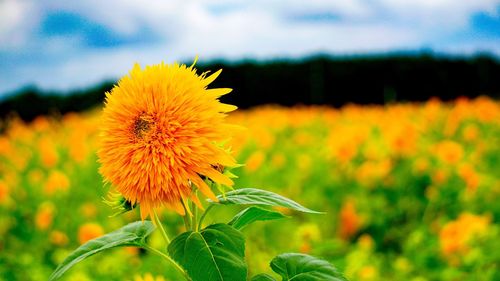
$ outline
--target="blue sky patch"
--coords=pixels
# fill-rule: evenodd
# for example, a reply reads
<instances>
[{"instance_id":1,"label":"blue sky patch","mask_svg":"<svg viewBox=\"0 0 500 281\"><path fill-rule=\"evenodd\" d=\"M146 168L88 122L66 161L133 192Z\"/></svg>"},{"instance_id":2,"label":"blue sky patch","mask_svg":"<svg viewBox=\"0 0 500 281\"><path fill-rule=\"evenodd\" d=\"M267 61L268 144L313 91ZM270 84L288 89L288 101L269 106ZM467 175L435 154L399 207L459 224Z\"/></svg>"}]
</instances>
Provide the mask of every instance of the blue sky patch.
<instances>
[{"instance_id":1,"label":"blue sky patch","mask_svg":"<svg viewBox=\"0 0 500 281\"><path fill-rule=\"evenodd\" d=\"M131 35L126 35L120 34L110 29L103 25L94 22L80 15L61 11L62 12L54 12L47 14L40 26L40 34L47 37L58 36L71 38L72 37L80 38L85 46L96 48L100 48L115 47L124 45L139 44L143 43L145 44L154 42L157 39L153 31L147 28L143 28L141 31Z\"/></svg>"},{"instance_id":2,"label":"blue sky patch","mask_svg":"<svg viewBox=\"0 0 500 281\"><path fill-rule=\"evenodd\" d=\"M341 20L342 19L340 15L331 12L327 12L319 11L317 12L309 12L298 14L289 15L288 18L289 20L301 22L337 22Z\"/></svg>"},{"instance_id":3,"label":"blue sky patch","mask_svg":"<svg viewBox=\"0 0 500 281\"><path fill-rule=\"evenodd\" d=\"M482 35L490 36L500 38L500 9L499 7L497 14L493 16L489 14L485 13L479 13L473 16L471 21L473 30L478 33Z\"/></svg>"}]
</instances>

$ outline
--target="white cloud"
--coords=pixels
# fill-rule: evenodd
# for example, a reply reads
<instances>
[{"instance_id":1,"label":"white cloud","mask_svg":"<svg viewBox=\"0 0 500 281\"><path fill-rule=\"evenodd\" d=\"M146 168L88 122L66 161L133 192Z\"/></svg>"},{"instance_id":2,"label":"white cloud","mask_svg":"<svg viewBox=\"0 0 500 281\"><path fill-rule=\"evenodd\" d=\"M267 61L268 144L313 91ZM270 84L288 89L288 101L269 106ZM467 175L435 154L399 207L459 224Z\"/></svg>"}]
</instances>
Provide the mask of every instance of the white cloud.
<instances>
[{"instance_id":1,"label":"white cloud","mask_svg":"<svg viewBox=\"0 0 500 281\"><path fill-rule=\"evenodd\" d=\"M379 0L381 7L399 19L403 21L412 23L416 25L431 28L461 29L468 24L471 16L479 12L495 13L500 1L496 0L477 0L467 1L445 0Z\"/></svg>"},{"instance_id":2,"label":"white cloud","mask_svg":"<svg viewBox=\"0 0 500 281\"><path fill-rule=\"evenodd\" d=\"M4 0L0 2L0 51L3 49L19 47L25 44L32 29L36 24L36 13L33 8L33 4L31 1L15 0Z\"/></svg>"}]
</instances>

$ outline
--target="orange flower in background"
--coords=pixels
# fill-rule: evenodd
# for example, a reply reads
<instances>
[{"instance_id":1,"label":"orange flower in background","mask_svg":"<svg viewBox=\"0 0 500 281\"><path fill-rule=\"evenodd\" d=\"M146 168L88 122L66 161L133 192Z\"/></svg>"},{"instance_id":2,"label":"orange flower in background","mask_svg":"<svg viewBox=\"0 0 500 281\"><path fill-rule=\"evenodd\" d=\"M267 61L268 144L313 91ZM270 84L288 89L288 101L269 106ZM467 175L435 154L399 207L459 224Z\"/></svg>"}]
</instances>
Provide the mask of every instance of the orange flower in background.
<instances>
[{"instance_id":1,"label":"orange flower in background","mask_svg":"<svg viewBox=\"0 0 500 281\"><path fill-rule=\"evenodd\" d=\"M59 159L59 156L57 152L56 146L53 140L47 137L43 137L39 142L39 147L40 155L42 163L46 168L50 168L56 165Z\"/></svg>"},{"instance_id":2,"label":"orange flower in background","mask_svg":"<svg viewBox=\"0 0 500 281\"><path fill-rule=\"evenodd\" d=\"M271 161L272 166L277 169L282 168L286 163L286 157L281 153L276 153L276 154L272 156Z\"/></svg>"},{"instance_id":3,"label":"orange flower in background","mask_svg":"<svg viewBox=\"0 0 500 281\"><path fill-rule=\"evenodd\" d=\"M466 184L466 187L468 192L472 192L476 191L476 190L480 184L480 177L472 165L468 164L462 164L458 169L458 173L459 175Z\"/></svg>"},{"instance_id":4,"label":"orange flower in background","mask_svg":"<svg viewBox=\"0 0 500 281\"><path fill-rule=\"evenodd\" d=\"M32 121L31 125L34 130L38 132L43 132L49 130L51 127L51 125L47 117L42 115L39 116L38 116Z\"/></svg>"},{"instance_id":5,"label":"orange flower in background","mask_svg":"<svg viewBox=\"0 0 500 281\"><path fill-rule=\"evenodd\" d=\"M8 155L13 149L13 148L10 141L7 137L3 136L0 136L0 156Z\"/></svg>"},{"instance_id":6,"label":"orange flower in background","mask_svg":"<svg viewBox=\"0 0 500 281\"><path fill-rule=\"evenodd\" d=\"M59 246L63 246L67 244L69 240L66 234L60 231L56 230L55 230L51 232L50 237L50 241L55 245Z\"/></svg>"},{"instance_id":7,"label":"orange flower in background","mask_svg":"<svg viewBox=\"0 0 500 281\"><path fill-rule=\"evenodd\" d=\"M386 159L381 161L366 161L357 168L355 176L358 182L364 186L370 188L374 187L378 183L383 180L387 180L393 166L391 160Z\"/></svg>"},{"instance_id":8,"label":"orange flower in background","mask_svg":"<svg viewBox=\"0 0 500 281\"><path fill-rule=\"evenodd\" d=\"M347 142L344 143L338 146L335 152L335 157L341 161L342 163L346 163L352 160L356 154L357 152L357 148L355 144Z\"/></svg>"},{"instance_id":9,"label":"orange flower in background","mask_svg":"<svg viewBox=\"0 0 500 281\"><path fill-rule=\"evenodd\" d=\"M207 89L208 85L219 75L220 70L207 77L205 73L198 75L193 67L177 64L167 65L163 63L158 65L148 66L142 69L137 63L128 76L123 77L106 97L102 120L101 144L98 154L101 165L100 172L131 204L140 203L141 218L145 219L155 208L165 205L181 214L185 214L181 202L192 195L192 183L207 197L216 200L215 196L203 179L205 177L223 185L232 186L233 181L214 167L219 165L231 167L236 166L236 161L226 149L218 145L229 139L235 127L225 123L226 113L235 110L235 106L221 103L217 98L230 92L227 88Z\"/></svg>"},{"instance_id":10,"label":"orange flower in background","mask_svg":"<svg viewBox=\"0 0 500 281\"><path fill-rule=\"evenodd\" d=\"M86 136L87 138L86 131L74 130L76 131L73 131L69 138L69 154L71 158L72 159L80 163L85 161L89 154L87 145L86 140L87 142Z\"/></svg>"},{"instance_id":11,"label":"orange flower in background","mask_svg":"<svg viewBox=\"0 0 500 281\"><path fill-rule=\"evenodd\" d=\"M415 126L410 123L406 124L401 123L401 124L395 123L393 128L389 128L386 134L389 136L386 136L391 148L396 154L401 155L407 156L411 155L415 152L419 135L418 131Z\"/></svg>"},{"instance_id":12,"label":"orange flower in background","mask_svg":"<svg viewBox=\"0 0 500 281\"><path fill-rule=\"evenodd\" d=\"M31 185L36 186L34 185L39 185L42 180L43 180L44 176L44 174L42 170L38 168L37 168L30 170L28 174L28 180Z\"/></svg>"},{"instance_id":13,"label":"orange flower in background","mask_svg":"<svg viewBox=\"0 0 500 281\"><path fill-rule=\"evenodd\" d=\"M7 200L9 196L9 188L5 182L1 180L0 181L0 204L5 203Z\"/></svg>"},{"instance_id":14,"label":"orange flower in background","mask_svg":"<svg viewBox=\"0 0 500 281\"><path fill-rule=\"evenodd\" d=\"M250 172L254 172L255 171L262 165L265 160L266 157L263 151L259 150L254 152L248 157L248 158L244 167L246 171Z\"/></svg>"},{"instance_id":15,"label":"orange flower in background","mask_svg":"<svg viewBox=\"0 0 500 281\"><path fill-rule=\"evenodd\" d=\"M455 164L463 158L464 151L461 145L455 142L449 140L445 140L437 144L435 148L435 152L440 160L447 164Z\"/></svg>"},{"instance_id":16,"label":"orange flower in background","mask_svg":"<svg viewBox=\"0 0 500 281\"><path fill-rule=\"evenodd\" d=\"M416 158L413 163L413 172L418 175L423 173L427 171L428 170L430 165L429 161L426 158L422 157L418 157L420 158Z\"/></svg>"},{"instance_id":17,"label":"orange flower in background","mask_svg":"<svg viewBox=\"0 0 500 281\"><path fill-rule=\"evenodd\" d=\"M479 130L477 126L473 124L468 124L464 129L462 133L462 136L465 141L472 142L476 140L478 138L479 134Z\"/></svg>"},{"instance_id":18,"label":"orange flower in background","mask_svg":"<svg viewBox=\"0 0 500 281\"><path fill-rule=\"evenodd\" d=\"M486 215L476 215L469 213L462 213L457 220L449 222L442 228L439 235L441 250L444 256L448 258L450 262L457 263L457 256L463 255L469 251L472 242L486 233L490 224L491 218Z\"/></svg>"},{"instance_id":19,"label":"orange flower in background","mask_svg":"<svg viewBox=\"0 0 500 281\"><path fill-rule=\"evenodd\" d=\"M54 193L58 191L65 191L69 188L70 184L69 178L62 172L57 170L53 170L49 175L44 188L45 193L49 194L49 195Z\"/></svg>"},{"instance_id":20,"label":"orange flower in background","mask_svg":"<svg viewBox=\"0 0 500 281\"><path fill-rule=\"evenodd\" d=\"M90 202L89 202L87 203L86 203L81 206L80 207L80 211L82 215L86 218L92 218L96 216L98 211L97 208L94 203Z\"/></svg>"},{"instance_id":21,"label":"orange flower in background","mask_svg":"<svg viewBox=\"0 0 500 281\"><path fill-rule=\"evenodd\" d=\"M35 217L35 226L40 230L45 230L49 228L52 224L55 212L55 207L53 203L49 202L43 202L39 207Z\"/></svg>"},{"instance_id":22,"label":"orange flower in background","mask_svg":"<svg viewBox=\"0 0 500 281\"><path fill-rule=\"evenodd\" d=\"M348 239L357 233L357 232L361 226L361 219L357 212L353 200L347 200L343 205L340 211L339 226L339 231L340 237L344 239Z\"/></svg>"},{"instance_id":23,"label":"orange flower in background","mask_svg":"<svg viewBox=\"0 0 500 281\"><path fill-rule=\"evenodd\" d=\"M80 244L82 244L88 241L101 236L105 233L104 232L102 228L99 224L93 223L87 223L79 227L78 234L78 240Z\"/></svg>"},{"instance_id":24,"label":"orange flower in background","mask_svg":"<svg viewBox=\"0 0 500 281\"><path fill-rule=\"evenodd\" d=\"M445 183L448 179L449 177L449 173L445 170L441 168L439 168L435 170L432 175L432 182L438 185Z\"/></svg>"}]
</instances>

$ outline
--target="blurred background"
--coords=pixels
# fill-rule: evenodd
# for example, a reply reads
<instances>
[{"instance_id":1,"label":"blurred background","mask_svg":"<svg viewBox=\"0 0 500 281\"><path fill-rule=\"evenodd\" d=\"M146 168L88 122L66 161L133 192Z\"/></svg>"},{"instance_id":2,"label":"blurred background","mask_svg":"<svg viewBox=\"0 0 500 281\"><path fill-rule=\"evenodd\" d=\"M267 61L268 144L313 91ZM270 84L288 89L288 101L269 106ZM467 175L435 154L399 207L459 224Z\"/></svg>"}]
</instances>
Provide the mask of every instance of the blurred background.
<instances>
[{"instance_id":1,"label":"blurred background","mask_svg":"<svg viewBox=\"0 0 500 281\"><path fill-rule=\"evenodd\" d=\"M97 171L96 142L104 93L137 62L143 65L177 61L191 64L197 54L199 71L225 69L212 87L229 87L235 90L222 99L241 108L228 119L249 128L231 142L237 160L247 165L237 170L236 187L259 187L282 193L311 208L328 212L323 216L300 215L272 224L256 224L245 229L251 274L270 271L267 261L283 251L311 253L331 261L352 280L500 280L500 259L498 238L500 229L500 168L500 0L454 1L449 0L291 1L118 1L0 0L0 280L44 280L69 252L83 242L139 218L136 212L109 219L113 212L100 200L107 192ZM141 280L162 275L165 280L179 280L174 271L138 249L116 249L109 254L93 257L71 270L63 280ZM174 214L163 213L171 234L182 232L182 223ZM234 213L216 209L214 215L230 219ZM151 242L161 248L161 237L153 236Z\"/></svg>"}]
</instances>

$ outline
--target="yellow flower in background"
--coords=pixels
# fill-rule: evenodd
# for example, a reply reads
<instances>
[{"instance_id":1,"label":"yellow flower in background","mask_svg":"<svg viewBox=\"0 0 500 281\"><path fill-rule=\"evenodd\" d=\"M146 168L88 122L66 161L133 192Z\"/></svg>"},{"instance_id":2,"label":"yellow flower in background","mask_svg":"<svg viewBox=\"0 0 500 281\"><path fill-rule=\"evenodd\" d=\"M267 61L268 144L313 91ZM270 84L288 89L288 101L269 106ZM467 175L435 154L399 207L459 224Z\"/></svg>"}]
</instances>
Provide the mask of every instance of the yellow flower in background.
<instances>
[{"instance_id":1,"label":"yellow flower in background","mask_svg":"<svg viewBox=\"0 0 500 281\"><path fill-rule=\"evenodd\" d=\"M100 225L95 223L87 223L79 227L78 234L78 240L80 244L83 244L88 241L101 236L104 234L104 231Z\"/></svg>"},{"instance_id":2,"label":"yellow flower in background","mask_svg":"<svg viewBox=\"0 0 500 281\"><path fill-rule=\"evenodd\" d=\"M133 280L134 281L167 281L162 276L158 276L154 277L151 273L146 273L144 276L136 275Z\"/></svg>"},{"instance_id":3,"label":"yellow flower in background","mask_svg":"<svg viewBox=\"0 0 500 281\"><path fill-rule=\"evenodd\" d=\"M366 251L371 251L373 250L375 246L375 242L372 237L368 234L363 234L358 238L357 243L360 248Z\"/></svg>"},{"instance_id":4,"label":"yellow flower in background","mask_svg":"<svg viewBox=\"0 0 500 281\"><path fill-rule=\"evenodd\" d=\"M373 266L369 265L362 267L360 271L358 273L359 280L377 280L378 272L377 268Z\"/></svg>"},{"instance_id":5,"label":"yellow flower in background","mask_svg":"<svg viewBox=\"0 0 500 281\"><path fill-rule=\"evenodd\" d=\"M300 244L299 249L300 253L310 253L312 249L312 248L311 244L314 242L318 242L321 238L321 232L317 224L310 223L308 224L304 224L298 227L296 234L297 239Z\"/></svg>"},{"instance_id":6,"label":"yellow flower in background","mask_svg":"<svg viewBox=\"0 0 500 281\"><path fill-rule=\"evenodd\" d=\"M111 91L107 93L102 119L102 129L98 154L101 165L100 171L106 181L110 183L132 204L140 203L141 218L145 219L156 208L165 205L181 214L185 214L181 202L192 195L192 183L208 198L217 199L202 177L209 177L212 181L228 186L233 186L233 181L214 167L219 165L232 167L236 166L236 161L227 150L218 145L229 139L236 127L225 123L226 113L235 110L235 106L221 103L217 98L230 92L228 88L207 89L208 85L221 73L218 71L208 77L204 74L198 75L193 67L177 64L167 65L163 63L156 65L148 66L142 69L137 63L128 76L123 77Z\"/></svg>"}]
</instances>

